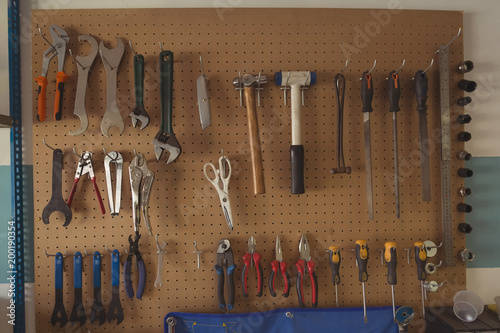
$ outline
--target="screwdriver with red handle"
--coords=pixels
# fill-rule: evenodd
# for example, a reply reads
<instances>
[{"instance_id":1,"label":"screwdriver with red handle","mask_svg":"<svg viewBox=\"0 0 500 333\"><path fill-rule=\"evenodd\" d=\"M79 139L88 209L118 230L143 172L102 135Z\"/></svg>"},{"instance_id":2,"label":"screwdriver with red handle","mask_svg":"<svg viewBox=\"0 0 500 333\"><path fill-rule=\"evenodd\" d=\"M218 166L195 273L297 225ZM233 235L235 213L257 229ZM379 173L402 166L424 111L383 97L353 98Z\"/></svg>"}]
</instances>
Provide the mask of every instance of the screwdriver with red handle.
<instances>
[{"instance_id":1,"label":"screwdriver with red handle","mask_svg":"<svg viewBox=\"0 0 500 333\"><path fill-rule=\"evenodd\" d=\"M425 320L425 305L424 282L426 279L426 273L425 268L427 257L425 246L423 242L418 241L414 243L415 255L415 261L417 266L417 270L418 280L420 280L421 287L422 307L422 315Z\"/></svg>"},{"instance_id":2,"label":"screwdriver with red handle","mask_svg":"<svg viewBox=\"0 0 500 333\"><path fill-rule=\"evenodd\" d=\"M387 277L387 281L391 286L392 298L393 316L395 323L396 321L395 300L394 287L397 283L397 275L396 271L397 263L397 247L395 242L385 242L385 248L384 259L387 265L388 270Z\"/></svg>"}]
</instances>

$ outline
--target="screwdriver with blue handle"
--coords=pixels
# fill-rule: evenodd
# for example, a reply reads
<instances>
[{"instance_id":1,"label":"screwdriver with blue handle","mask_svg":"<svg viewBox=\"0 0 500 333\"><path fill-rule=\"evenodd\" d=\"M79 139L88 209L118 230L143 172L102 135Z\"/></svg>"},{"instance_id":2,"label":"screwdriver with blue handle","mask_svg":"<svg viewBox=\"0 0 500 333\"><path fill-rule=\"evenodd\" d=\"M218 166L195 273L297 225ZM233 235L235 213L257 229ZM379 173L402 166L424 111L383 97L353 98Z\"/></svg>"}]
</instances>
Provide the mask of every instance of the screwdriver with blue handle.
<instances>
[{"instance_id":1,"label":"screwdriver with blue handle","mask_svg":"<svg viewBox=\"0 0 500 333\"><path fill-rule=\"evenodd\" d=\"M328 251L329 255L329 261L332 272L332 281L335 287L336 303L337 308L338 306L338 285L340 282L340 276L339 271L341 260L340 251L339 247L335 246L330 246Z\"/></svg>"},{"instance_id":2,"label":"screwdriver with blue handle","mask_svg":"<svg viewBox=\"0 0 500 333\"><path fill-rule=\"evenodd\" d=\"M362 284L363 309L364 315L364 320L365 324L367 323L366 304L365 287L365 283L368 278L367 268L367 264L369 256L369 250L367 244L365 240L357 240L355 247L356 259L359 270L359 280Z\"/></svg>"},{"instance_id":3,"label":"screwdriver with blue handle","mask_svg":"<svg viewBox=\"0 0 500 333\"><path fill-rule=\"evenodd\" d=\"M418 241L414 243L415 255L415 261L417 266L417 270L418 278L420 281L421 286L422 308L422 315L425 320L425 305L424 286L424 282L426 279L426 273L425 268L427 257L425 246L423 242Z\"/></svg>"},{"instance_id":4,"label":"screwdriver with blue handle","mask_svg":"<svg viewBox=\"0 0 500 333\"><path fill-rule=\"evenodd\" d=\"M397 276L396 272L397 262L397 247L395 242L385 242L385 248L384 259L387 265L388 270L387 277L387 281L391 286L392 298L393 316L395 323L396 321L395 300L394 287L397 283Z\"/></svg>"}]
</instances>

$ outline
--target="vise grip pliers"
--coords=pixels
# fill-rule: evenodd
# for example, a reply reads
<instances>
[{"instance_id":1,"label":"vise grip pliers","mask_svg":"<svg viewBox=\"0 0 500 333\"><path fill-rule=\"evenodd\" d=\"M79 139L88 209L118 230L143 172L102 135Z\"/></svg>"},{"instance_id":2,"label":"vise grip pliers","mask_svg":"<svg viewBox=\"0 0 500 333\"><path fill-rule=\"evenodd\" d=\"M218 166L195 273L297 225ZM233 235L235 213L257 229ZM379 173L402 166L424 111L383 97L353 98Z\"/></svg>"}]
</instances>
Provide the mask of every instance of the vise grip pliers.
<instances>
[{"instance_id":1,"label":"vise grip pliers","mask_svg":"<svg viewBox=\"0 0 500 333\"><path fill-rule=\"evenodd\" d=\"M130 164L129 171L132 195L133 216L134 230L137 233L140 223L140 216L139 207L143 214L146 228L149 236L152 236L152 230L148 214L148 203L153 181L154 181L154 173L148 169L146 160L143 154L135 152L136 155Z\"/></svg>"}]
</instances>

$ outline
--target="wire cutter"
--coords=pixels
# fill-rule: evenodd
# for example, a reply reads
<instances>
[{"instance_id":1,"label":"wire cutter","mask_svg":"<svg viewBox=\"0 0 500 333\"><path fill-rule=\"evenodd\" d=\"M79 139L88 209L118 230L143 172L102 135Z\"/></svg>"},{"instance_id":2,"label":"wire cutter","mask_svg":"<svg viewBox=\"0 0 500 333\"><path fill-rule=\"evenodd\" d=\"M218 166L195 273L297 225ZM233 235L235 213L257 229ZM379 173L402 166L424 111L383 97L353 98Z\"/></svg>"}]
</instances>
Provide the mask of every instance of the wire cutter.
<instances>
[{"instance_id":1,"label":"wire cutter","mask_svg":"<svg viewBox=\"0 0 500 333\"><path fill-rule=\"evenodd\" d=\"M270 293L272 297L276 297L275 286L275 279L279 274L279 270L281 270L281 273L284 280L284 290L283 295L285 298L289 296L290 288L290 279L289 275L287 271L287 263L283 261L283 254L280 242L279 236L276 236L276 244L275 246L276 258L271 264L272 270L269 277L269 287Z\"/></svg>"},{"instance_id":2,"label":"wire cutter","mask_svg":"<svg viewBox=\"0 0 500 333\"><path fill-rule=\"evenodd\" d=\"M314 271L316 264L312 261L310 253L310 247L307 239L305 234L303 234L300 239L299 248L300 258L296 264L297 270L298 270L297 283L296 282L299 304L300 308L304 308L304 305L303 280L308 277L305 274L306 269L311 280L312 296L312 307L317 309L318 303L318 290L317 277Z\"/></svg>"},{"instance_id":3,"label":"wire cutter","mask_svg":"<svg viewBox=\"0 0 500 333\"><path fill-rule=\"evenodd\" d=\"M141 236L137 231L135 234L134 240L132 240L132 235L129 235L128 242L129 240L129 252L126 260L124 266L124 283L126 294L129 298L134 298L134 290L132 284L131 275L132 257L135 255L139 273L139 279L136 296L139 300L142 298L145 287L146 279L146 270L145 263L139 250L139 241Z\"/></svg>"},{"instance_id":4,"label":"wire cutter","mask_svg":"<svg viewBox=\"0 0 500 333\"><path fill-rule=\"evenodd\" d=\"M217 259L215 267L218 277L217 287L217 291L219 306L221 310L226 310L226 303L224 297L224 265L227 269L226 277L228 286L228 298L227 311L234 309L235 290L233 273L236 268L234 262L232 250L230 246L230 241L227 239L220 239L217 251Z\"/></svg>"},{"instance_id":5,"label":"wire cutter","mask_svg":"<svg viewBox=\"0 0 500 333\"><path fill-rule=\"evenodd\" d=\"M105 210L102 198L101 197L99 189L97 185L93 169L92 162L92 153L88 151L84 151L80 157L78 164L77 170L75 176L75 181L71 190L69 198L67 204L70 208L72 203L77 186L81 176L86 175L87 173L93 184L93 187L97 197L100 207L102 214L105 214Z\"/></svg>"},{"instance_id":6,"label":"wire cutter","mask_svg":"<svg viewBox=\"0 0 500 333\"><path fill-rule=\"evenodd\" d=\"M133 213L134 231L137 232L140 224L140 215L139 208L142 211L144 218L146 229L149 236L152 236L152 230L148 213L148 203L153 181L154 181L154 173L148 169L146 160L143 154L134 151L136 155L130 164L129 169L130 182L131 184Z\"/></svg>"},{"instance_id":7,"label":"wire cutter","mask_svg":"<svg viewBox=\"0 0 500 333\"><path fill-rule=\"evenodd\" d=\"M258 292L257 296L260 297L263 295L263 270L260 261L262 257L256 250L256 242L253 236L251 236L248 241L248 249L247 254L243 255L244 265L242 273L242 281L243 297L248 297L247 290L247 278L249 266L253 266L254 262L257 271L258 287Z\"/></svg>"},{"instance_id":8,"label":"wire cutter","mask_svg":"<svg viewBox=\"0 0 500 333\"><path fill-rule=\"evenodd\" d=\"M205 176L212 184L216 190L220 198L221 205L225 218L230 230L233 230L233 223L230 203L228 191L228 186L230 177L232 171L230 162L228 158L224 156L222 151L222 155L219 159L219 169L216 169L212 163L206 163L204 166L204 172ZM208 175L207 170L209 166L211 168L215 176L213 179Z\"/></svg>"}]
</instances>

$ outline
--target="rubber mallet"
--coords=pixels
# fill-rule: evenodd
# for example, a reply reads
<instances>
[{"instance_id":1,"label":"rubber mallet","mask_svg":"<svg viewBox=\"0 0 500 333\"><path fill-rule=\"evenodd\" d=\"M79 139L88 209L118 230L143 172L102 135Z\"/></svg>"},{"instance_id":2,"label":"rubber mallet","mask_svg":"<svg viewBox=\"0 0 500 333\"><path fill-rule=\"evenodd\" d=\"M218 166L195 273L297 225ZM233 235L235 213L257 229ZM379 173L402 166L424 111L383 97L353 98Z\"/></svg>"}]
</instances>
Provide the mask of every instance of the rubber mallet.
<instances>
[{"instance_id":1,"label":"rubber mallet","mask_svg":"<svg viewBox=\"0 0 500 333\"><path fill-rule=\"evenodd\" d=\"M292 139L290 153L291 167L292 171L291 180L291 194L300 194L305 192L304 179L304 149L302 143L302 132L301 127L302 123L301 108L303 104L303 95L301 95L301 89L303 94L305 87L316 84L316 73L311 71L290 71L286 72L275 72L275 85L284 87L285 93L285 106L286 104L286 91L289 87L291 91L291 129Z\"/></svg>"}]
</instances>

